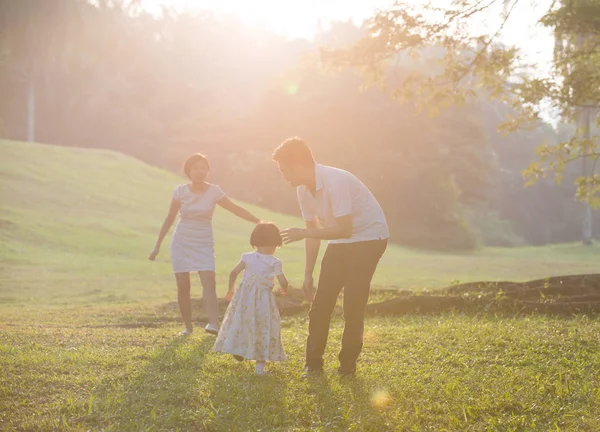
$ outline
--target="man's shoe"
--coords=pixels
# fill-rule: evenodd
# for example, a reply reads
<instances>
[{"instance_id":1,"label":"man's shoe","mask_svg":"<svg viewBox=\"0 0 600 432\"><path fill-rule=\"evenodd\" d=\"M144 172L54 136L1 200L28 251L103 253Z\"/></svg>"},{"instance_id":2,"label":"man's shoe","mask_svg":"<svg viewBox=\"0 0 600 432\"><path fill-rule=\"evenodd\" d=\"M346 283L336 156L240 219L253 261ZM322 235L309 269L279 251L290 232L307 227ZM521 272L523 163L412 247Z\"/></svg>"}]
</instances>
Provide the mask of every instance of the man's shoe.
<instances>
[{"instance_id":1,"label":"man's shoe","mask_svg":"<svg viewBox=\"0 0 600 432\"><path fill-rule=\"evenodd\" d=\"M341 367L339 367L337 371L339 376L342 378L350 377L354 377L356 373L356 369L345 369Z\"/></svg>"},{"instance_id":2,"label":"man's shoe","mask_svg":"<svg viewBox=\"0 0 600 432\"><path fill-rule=\"evenodd\" d=\"M306 366L303 373L302 377L306 379L307 378L311 378L319 376L323 374L323 369L309 366Z\"/></svg>"}]
</instances>

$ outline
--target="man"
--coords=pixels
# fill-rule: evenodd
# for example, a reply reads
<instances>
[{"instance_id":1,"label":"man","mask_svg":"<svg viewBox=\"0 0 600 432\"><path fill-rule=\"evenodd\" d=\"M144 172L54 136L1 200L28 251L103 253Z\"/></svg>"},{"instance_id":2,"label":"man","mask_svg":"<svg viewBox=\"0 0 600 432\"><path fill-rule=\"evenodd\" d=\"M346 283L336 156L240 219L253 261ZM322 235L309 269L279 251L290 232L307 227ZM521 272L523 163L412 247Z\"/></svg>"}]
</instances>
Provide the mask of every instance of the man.
<instances>
[{"instance_id":1,"label":"man","mask_svg":"<svg viewBox=\"0 0 600 432\"><path fill-rule=\"evenodd\" d=\"M370 284L377 265L387 246L389 232L384 214L376 199L364 184L352 174L344 170L317 164L308 145L300 138L294 137L283 142L275 151L273 156L284 178L297 189L297 194L306 228L290 228L282 231L282 238L285 244L306 238L306 259L303 289L308 300L313 302L309 314L309 333L307 342L305 371L307 375L321 373L323 369L323 357L328 335L331 315L340 291L344 289L343 309L345 323L339 360L338 373L343 376L353 375L356 370L356 363L363 345L364 314L370 291ZM313 273L320 246L320 240L330 240L322 260L318 286L313 300Z\"/></svg>"}]
</instances>

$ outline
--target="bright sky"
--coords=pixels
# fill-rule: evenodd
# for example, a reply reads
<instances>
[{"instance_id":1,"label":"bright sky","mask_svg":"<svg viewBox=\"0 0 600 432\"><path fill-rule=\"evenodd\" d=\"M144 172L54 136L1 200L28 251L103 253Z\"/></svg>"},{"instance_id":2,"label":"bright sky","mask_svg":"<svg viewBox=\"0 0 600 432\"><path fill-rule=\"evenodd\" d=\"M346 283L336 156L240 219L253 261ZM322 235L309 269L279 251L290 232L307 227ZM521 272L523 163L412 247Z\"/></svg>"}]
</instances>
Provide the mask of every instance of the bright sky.
<instances>
[{"instance_id":1,"label":"bright sky","mask_svg":"<svg viewBox=\"0 0 600 432\"><path fill-rule=\"evenodd\" d=\"M259 26L290 38L302 38L311 39L319 29L319 25L326 29L330 22L351 20L356 24L360 24L377 10L392 4L394 0L141 0L147 9L159 12L161 5L177 9L186 8L202 10L211 10L216 13L231 14L244 23ZM536 75L545 76L551 69L551 65L554 43L552 33L536 23L550 7L552 0L509 0L508 7L515 1L517 2L501 34L503 43L519 47L527 63L534 64L536 69ZM489 9L478 25L474 25L473 31L478 33L482 31L495 32L499 27L502 20L502 0ZM431 1L434 5L445 6L453 0L410 0L414 5ZM554 115L548 110L544 117L553 124L557 121Z\"/></svg>"},{"instance_id":2,"label":"bright sky","mask_svg":"<svg viewBox=\"0 0 600 432\"><path fill-rule=\"evenodd\" d=\"M207 9L223 13L232 14L246 23L259 25L280 34L294 38L311 38L317 30L319 19L325 24L333 20L343 20L352 19L358 23L370 15L376 7L389 4L389 0L253 0L142 0L151 9L161 4L177 8L186 7L201 9Z\"/></svg>"},{"instance_id":3,"label":"bright sky","mask_svg":"<svg viewBox=\"0 0 600 432\"><path fill-rule=\"evenodd\" d=\"M376 9L392 4L392 0L141 0L148 9L157 10L162 5L178 8L187 7L194 9L203 9L233 15L245 23L257 25L291 38L311 38L317 32L319 21L325 28L330 21L352 20L358 24L373 14ZM535 23L548 8L552 0L519 0L503 33L503 39L506 43L518 45L526 56L545 68L551 58L553 47L552 34ZM489 12L487 23L481 25L495 30L500 22L501 10L499 6ZM448 0L434 0L434 4L438 2L447 4ZM412 0L416 3L421 0Z\"/></svg>"}]
</instances>

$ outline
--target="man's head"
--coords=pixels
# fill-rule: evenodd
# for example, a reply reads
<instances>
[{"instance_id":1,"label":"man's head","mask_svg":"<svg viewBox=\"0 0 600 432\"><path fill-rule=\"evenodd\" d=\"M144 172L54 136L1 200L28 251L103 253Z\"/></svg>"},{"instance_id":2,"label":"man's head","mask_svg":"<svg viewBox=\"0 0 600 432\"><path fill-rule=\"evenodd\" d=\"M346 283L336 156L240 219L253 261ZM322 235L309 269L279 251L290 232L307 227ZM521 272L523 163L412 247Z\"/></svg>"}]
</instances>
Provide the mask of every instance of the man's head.
<instances>
[{"instance_id":1,"label":"man's head","mask_svg":"<svg viewBox=\"0 0 600 432\"><path fill-rule=\"evenodd\" d=\"M278 165L279 169L285 180L294 186L305 185L314 182L314 168L315 162L311 151L305 141L297 137L292 137L284 141L273 153L273 159Z\"/></svg>"}]
</instances>

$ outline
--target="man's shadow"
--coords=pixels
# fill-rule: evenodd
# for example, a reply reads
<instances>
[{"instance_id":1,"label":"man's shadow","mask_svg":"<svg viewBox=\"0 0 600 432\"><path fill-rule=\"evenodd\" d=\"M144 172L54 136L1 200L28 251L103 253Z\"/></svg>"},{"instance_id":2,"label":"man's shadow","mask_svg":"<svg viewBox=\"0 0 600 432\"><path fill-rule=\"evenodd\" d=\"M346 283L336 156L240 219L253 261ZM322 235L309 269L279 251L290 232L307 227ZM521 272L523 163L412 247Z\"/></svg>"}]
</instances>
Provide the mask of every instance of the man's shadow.
<instances>
[{"instance_id":1,"label":"man's shadow","mask_svg":"<svg viewBox=\"0 0 600 432\"><path fill-rule=\"evenodd\" d=\"M361 370L366 367L359 358L358 370L356 375L341 377L335 369L319 375L307 378L307 392L313 396L315 400L316 414L322 427L327 430L344 431L356 428L358 420L360 424L357 430L363 430L390 431L394 430L387 421L379 387L384 387L383 383L378 383L361 375ZM337 359L334 354L341 345L341 332L337 335L330 331L325 363L331 366L337 365ZM338 305L332 316L331 325L336 326L341 330L343 322L341 306L338 301Z\"/></svg>"},{"instance_id":2,"label":"man's shadow","mask_svg":"<svg viewBox=\"0 0 600 432\"><path fill-rule=\"evenodd\" d=\"M358 430L372 430L383 431L394 430L387 423L386 419L382 412L372 403L374 391L369 384L359 378L353 377L339 377L335 375L328 377L324 375L308 379L307 392L315 397L316 414L321 427L327 430L336 431L346 431L357 427L357 419L360 423Z\"/></svg>"}]
</instances>

